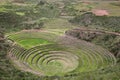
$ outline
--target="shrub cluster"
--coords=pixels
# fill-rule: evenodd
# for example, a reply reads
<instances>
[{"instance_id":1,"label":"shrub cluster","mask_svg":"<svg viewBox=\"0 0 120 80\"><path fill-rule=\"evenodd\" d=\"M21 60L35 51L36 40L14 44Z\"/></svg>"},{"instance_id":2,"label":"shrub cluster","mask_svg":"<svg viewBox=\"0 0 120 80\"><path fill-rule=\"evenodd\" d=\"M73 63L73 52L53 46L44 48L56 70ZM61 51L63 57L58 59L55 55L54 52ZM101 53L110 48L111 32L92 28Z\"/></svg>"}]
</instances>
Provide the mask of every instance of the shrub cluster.
<instances>
[{"instance_id":1,"label":"shrub cluster","mask_svg":"<svg viewBox=\"0 0 120 80\"><path fill-rule=\"evenodd\" d=\"M85 27L89 26L93 26L97 28L104 28L105 30L105 28L112 31L119 32L120 32L120 28L119 30L120 26L120 17L114 16L97 16L90 12L88 12L82 15L77 16L73 19L69 20L71 23L80 24L78 25L87 26Z\"/></svg>"}]
</instances>

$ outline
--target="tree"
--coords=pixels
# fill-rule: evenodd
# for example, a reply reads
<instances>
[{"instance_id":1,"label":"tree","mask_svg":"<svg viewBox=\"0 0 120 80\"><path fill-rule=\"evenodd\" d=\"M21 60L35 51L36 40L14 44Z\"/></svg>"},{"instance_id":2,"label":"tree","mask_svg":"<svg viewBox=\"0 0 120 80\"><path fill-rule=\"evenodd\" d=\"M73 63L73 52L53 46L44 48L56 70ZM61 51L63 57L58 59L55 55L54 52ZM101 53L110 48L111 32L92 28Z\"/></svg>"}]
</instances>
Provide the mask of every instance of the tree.
<instances>
[{"instance_id":1,"label":"tree","mask_svg":"<svg viewBox=\"0 0 120 80\"><path fill-rule=\"evenodd\" d=\"M45 22L41 22L39 23L35 23L34 25L34 29L41 29L43 27L44 23Z\"/></svg>"},{"instance_id":2,"label":"tree","mask_svg":"<svg viewBox=\"0 0 120 80\"><path fill-rule=\"evenodd\" d=\"M40 0L38 4L35 6L40 6L41 4L41 6L45 4L47 2Z\"/></svg>"},{"instance_id":3,"label":"tree","mask_svg":"<svg viewBox=\"0 0 120 80\"><path fill-rule=\"evenodd\" d=\"M3 42L4 44L4 36L3 29L0 28L0 49L3 49L4 47Z\"/></svg>"},{"instance_id":4,"label":"tree","mask_svg":"<svg viewBox=\"0 0 120 80\"><path fill-rule=\"evenodd\" d=\"M15 0L12 2L23 3L24 3L25 0Z\"/></svg>"},{"instance_id":5,"label":"tree","mask_svg":"<svg viewBox=\"0 0 120 80\"><path fill-rule=\"evenodd\" d=\"M4 37L4 31L1 27L0 30L0 42Z\"/></svg>"},{"instance_id":6,"label":"tree","mask_svg":"<svg viewBox=\"0 0 120 80\"><path fill-rule=\"evenodd\" d=\"M5 42L4 31L1 27L0 30L0 50L7 50L8 46L9 47L8 43Z\"/></svg>"}]
</instances>

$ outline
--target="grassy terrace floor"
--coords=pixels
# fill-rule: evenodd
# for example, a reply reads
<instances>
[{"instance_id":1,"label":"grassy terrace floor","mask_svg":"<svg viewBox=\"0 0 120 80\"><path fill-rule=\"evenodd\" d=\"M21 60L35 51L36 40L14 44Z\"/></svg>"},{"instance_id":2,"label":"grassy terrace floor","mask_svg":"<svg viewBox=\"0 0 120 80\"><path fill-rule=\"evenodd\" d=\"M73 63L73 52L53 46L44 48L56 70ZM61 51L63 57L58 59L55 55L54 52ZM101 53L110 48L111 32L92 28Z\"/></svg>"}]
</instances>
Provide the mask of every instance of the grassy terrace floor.
<instances>
[{"instance_id":1,"label":"grassy terrace floor","mask_svg":"<svg viewBox=\"0 0 120 80\"><path fill-rule=\"evenodd\" d=\"M39 45L50 44L48 43L51 43L46 40L38 38L31 38L29 39L23 39L19 41L18 42L19 45L25 48L29 48L28 49L34 46Z\"/></svg>"},{"instance_id":2,"label":"grassy terrace floor","mask_svg":"<svg viewBox=\"0 0 120 80\"><path fill-rule=\"evenodd\" d=\"M31 31L22 31L15 34L14 33L10 34L8 38L12 39L13 40L22 47L26 48L27 49L31 48L38 45L42 45L49 44L55 42L54 39L55 41L55 36L56 38L59 33L54 32L53 34L52 30L50 33L50 30L46 32L46 31L41 32L33 30Z\"/></svg>"}]
</instances>

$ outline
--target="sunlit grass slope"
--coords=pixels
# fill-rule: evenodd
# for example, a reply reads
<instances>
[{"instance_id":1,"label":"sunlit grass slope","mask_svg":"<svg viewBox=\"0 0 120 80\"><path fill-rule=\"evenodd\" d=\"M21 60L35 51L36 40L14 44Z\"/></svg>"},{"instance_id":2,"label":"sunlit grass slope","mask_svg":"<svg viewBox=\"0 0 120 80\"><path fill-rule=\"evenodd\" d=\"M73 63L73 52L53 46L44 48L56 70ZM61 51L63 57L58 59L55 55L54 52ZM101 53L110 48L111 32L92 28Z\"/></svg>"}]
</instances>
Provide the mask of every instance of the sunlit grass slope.
<instances>
[{"instance_id":1,"label":"sunlit grass slope","mask_svg":"<svg viewBox=\"0 0 120 80\"><path fill-rule=\"evenodd\" d=\"M31 31L29 31L25 32L27 31L22 31L18 33L9 35L9 37L7 37L15 41L16 43L25 48L27 48L27 49L37 45L42 45L49 44L55 42L54 40L57 39L54 37L57 37L56 33L52 33L52 31L50 34L50 31L40 31L42 32L33 30Z\"/></svg>"}]
</instances>

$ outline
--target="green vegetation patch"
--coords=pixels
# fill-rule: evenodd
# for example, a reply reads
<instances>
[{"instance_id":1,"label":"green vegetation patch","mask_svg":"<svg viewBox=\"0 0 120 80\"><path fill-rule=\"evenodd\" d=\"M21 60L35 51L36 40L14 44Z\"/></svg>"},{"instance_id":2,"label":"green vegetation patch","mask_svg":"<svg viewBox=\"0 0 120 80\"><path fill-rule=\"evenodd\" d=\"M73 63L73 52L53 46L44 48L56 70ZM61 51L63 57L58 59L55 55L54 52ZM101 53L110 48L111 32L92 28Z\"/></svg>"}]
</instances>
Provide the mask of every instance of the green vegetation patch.
<instances>
[{"instance_id":1,"label":"green vegetation patch","mask_svg":"<svg viewBox=\"0 0 120 80\"><path fill-rule=\"evenodd\" d=\"M41 45L51 43L48 41L43 39L37 38L25 38L27 39L23 39L17 42L23 47L26 48L30 48L37 45Z\"/></svg>"},{"instance_id":2,"label":"green vegetation patch","mask_svg":"<svg viewBox=\"0 0 120 80\"><path fill-rule=\"evenodd\" d=\"M34 31L36 30L31 31L27 30L29 31L20 31L22 32L7 34L9 35L8 38L13 40L22 47L24 48L28 48L26 49L31 48L38 45L43 45L51 43L55 43L55 38L56 40L57 34L55 33L53 33L49 31L43 31L45 32L41 31Z\"/></svg>"}]
</instances>

